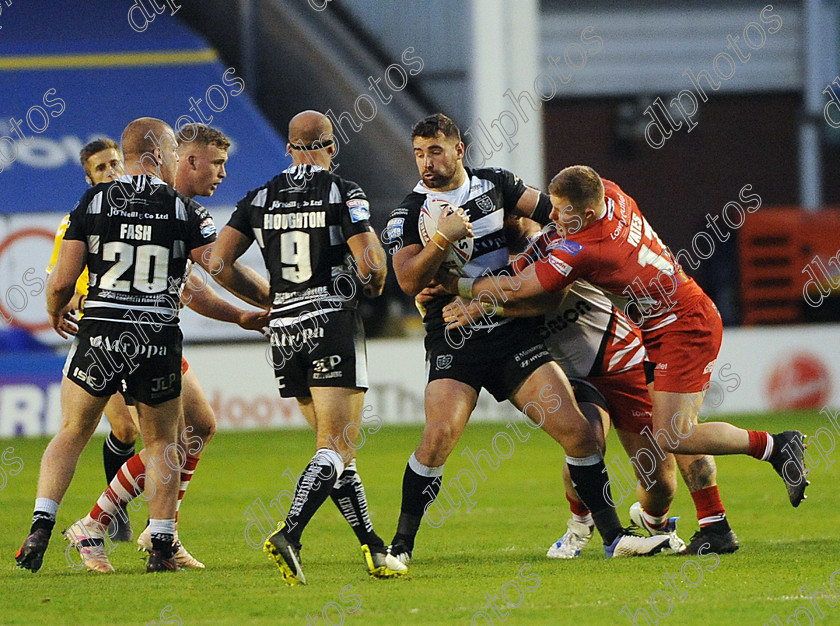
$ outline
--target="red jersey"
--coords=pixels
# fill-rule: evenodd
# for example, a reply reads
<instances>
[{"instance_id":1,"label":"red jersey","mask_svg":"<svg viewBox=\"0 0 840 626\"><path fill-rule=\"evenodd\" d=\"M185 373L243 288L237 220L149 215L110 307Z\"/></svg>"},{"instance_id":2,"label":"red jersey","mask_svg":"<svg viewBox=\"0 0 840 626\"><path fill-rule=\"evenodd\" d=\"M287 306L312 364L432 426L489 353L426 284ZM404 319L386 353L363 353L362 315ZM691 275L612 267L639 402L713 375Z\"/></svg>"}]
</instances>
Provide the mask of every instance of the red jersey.
<instances>
[{"instance_id":1,"label":"red jersey","mask_svg":"<svg viewBox=\"0 0 840 626\"><path fill-rule=\"evenodd\" d=\"M686 275L670 251L662 242L645 219L634 200L620 189L617 183L604 179L606 211L596 222L564 239L556 235L543 243L546 252L551 253L535 264L537 276L545 291L556 292L578 279L586 280L597 286L629 299L623 311L631 321L645 331L653 330L675 321L678 312L694 305L705 294L692 278Z\"/></svg>"}]
</instances>

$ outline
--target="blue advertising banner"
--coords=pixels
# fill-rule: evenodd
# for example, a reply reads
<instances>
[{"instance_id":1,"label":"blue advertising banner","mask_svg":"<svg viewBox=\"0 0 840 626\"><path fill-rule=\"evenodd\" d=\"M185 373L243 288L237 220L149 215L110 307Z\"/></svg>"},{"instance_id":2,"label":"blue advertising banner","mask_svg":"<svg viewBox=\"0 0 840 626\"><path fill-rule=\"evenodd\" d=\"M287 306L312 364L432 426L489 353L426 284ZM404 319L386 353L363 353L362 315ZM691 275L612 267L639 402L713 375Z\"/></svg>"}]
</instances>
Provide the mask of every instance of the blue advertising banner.
<instances>
[{"instance_id":1,"label":"blue advertising banner","mask_svg":"<svg viewBox=\"0 0 840 626\"><path fill-rule=\"evenodd\" d=\"M79 4L29 0L4 7L0 16L0 37L4 43L0 60L0 154L0 213L41 212L68 212L86 188L78 155L83 144L102 135L118 140L126 123L142 115L161 118L177 128L191 122L209 123L225 132L232 140L227 180L212 198L199 198L207 206L233 206L248 190L266 182L291 162L285 151L285 141L268 125L248 98L247 87L239 71L218 61L216 52L167 11L159 14L146 10L147 3L114 3L95 0ZM41 30L31 28L35 23L45 24Z\"/></svg>"}]
</instances>

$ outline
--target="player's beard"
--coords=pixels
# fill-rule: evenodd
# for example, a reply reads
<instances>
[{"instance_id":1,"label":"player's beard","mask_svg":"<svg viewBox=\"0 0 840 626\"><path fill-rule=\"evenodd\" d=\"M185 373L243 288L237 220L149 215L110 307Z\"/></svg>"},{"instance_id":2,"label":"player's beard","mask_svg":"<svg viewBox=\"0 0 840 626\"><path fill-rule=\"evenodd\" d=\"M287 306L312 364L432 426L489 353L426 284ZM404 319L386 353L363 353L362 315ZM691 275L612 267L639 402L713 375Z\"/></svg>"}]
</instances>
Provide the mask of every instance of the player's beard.
<instances>
[{"instance_id":1,"label":"player's beard","mask_svg":"<svg viewBox=\"0 0 840 626\"><path fill-rule=\"evenodd\" d=\"M448 185L449 185L453 178L455 173L454 170L448 173L440 172L425 172L423 175L423 184L430 189L439 189Z\"/></svg>"}]
</instances>

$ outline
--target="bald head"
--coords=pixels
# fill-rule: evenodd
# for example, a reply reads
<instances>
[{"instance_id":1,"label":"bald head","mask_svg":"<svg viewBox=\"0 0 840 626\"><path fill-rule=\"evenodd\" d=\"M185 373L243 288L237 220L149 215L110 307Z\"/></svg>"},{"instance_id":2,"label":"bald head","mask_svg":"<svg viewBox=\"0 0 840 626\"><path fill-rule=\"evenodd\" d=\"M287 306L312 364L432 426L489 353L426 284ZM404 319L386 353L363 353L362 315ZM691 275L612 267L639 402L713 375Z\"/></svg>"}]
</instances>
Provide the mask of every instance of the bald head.
<instances>
[{"instance_id":1,"label":"bald head","mask_svg":"<svg viewBox=\"0 0 840 626\"><path fill-rule=\"evenodd\" d=\"M165 135L167 131L174 136L172 129L167 123L160 119L149 117L142 117L134 120L127 125L122 134L121 141L123 153L127 160L130 156L138 157L146 153L153 153L160 144L160 138Z\"/></svg>"},{"instance_id":2,"label":"bald head","mask_svg":"<svg viewBox=\"0 0 840 626\"><path fill-rule=\"evenodd\" d=\"M319 112L313 110L309 110L296 114L289 123L289 141L292 146L300 146L309 147L318 142L322 144L332 140L332 135L333 127L328 117Z\"/></svg>"},{"instance_id":3,"label":"bald head","mask_svg":"<svg viewBox=\"0 0 840 626\"><path fill-rule=\"evenodd\" d=\"M127 125L122 134L121 141L125 162L126 172L131 175L156 175L169 185L174 185L178 162L177 145L173 130L165 121L156 118L144 117L133 120Z\"/></svg>"},{"instance_id":4,"label":"bald head","mask_svg":"<svg viewBox=\"0 0 840 626\"><path fill-rule=\"evenodd\" d=\"M333 127L329 118L320 112L312 110L307 110L295 115L290 122L287 148L295 165L311 165L330 169L332 157L337 153L337 147L333 133Z\"/></svg>"}]
</instances>

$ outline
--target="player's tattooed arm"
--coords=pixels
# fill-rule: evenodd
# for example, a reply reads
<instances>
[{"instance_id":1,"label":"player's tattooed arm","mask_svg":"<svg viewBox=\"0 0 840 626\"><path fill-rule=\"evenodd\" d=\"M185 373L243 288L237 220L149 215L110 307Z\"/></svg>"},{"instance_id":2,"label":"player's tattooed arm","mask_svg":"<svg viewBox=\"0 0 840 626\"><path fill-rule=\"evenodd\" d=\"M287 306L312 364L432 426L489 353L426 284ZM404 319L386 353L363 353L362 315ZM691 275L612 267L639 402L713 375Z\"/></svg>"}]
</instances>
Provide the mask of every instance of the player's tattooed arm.
<instances>
[{"instance_id":1,"label":"player's tattooed arm","mask_svg":"<svg viewBox=\"0 0 840 626\"><path fill-rule=\"evenodd\" d=\"M191 251L191 258L214 276L215 280L229 291L248 303L261 308L269 307L272 299L270 286L267 280L256 271L238 262L238 258L246 251L252 241L230 226L224 226L215 243ZM213 252L209 255L204 254L210 245Z\"/></svg>"}]
</instances>

